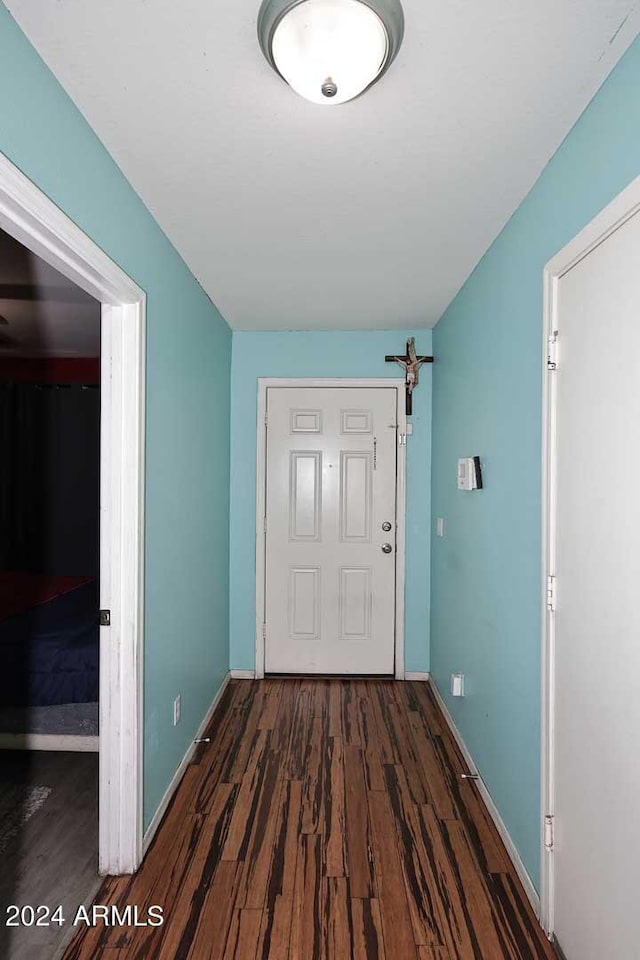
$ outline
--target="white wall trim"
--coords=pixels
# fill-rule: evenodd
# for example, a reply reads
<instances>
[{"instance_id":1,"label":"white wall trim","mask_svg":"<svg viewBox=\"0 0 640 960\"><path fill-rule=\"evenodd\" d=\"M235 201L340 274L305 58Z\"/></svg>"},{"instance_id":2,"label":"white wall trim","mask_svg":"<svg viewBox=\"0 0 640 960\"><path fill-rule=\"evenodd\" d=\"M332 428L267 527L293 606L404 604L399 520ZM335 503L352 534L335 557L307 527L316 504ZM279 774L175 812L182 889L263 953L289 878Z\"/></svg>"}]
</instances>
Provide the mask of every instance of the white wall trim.
<instances>
[{"instance_id":1,"label":"white wall trim","mask_svg":"<svg viewBox=\"0 0 640 960\"><path fill-rule=\"evenodd\" d=\"M265 612L265 562L266 540L264 522L266 504L266 431L267 389L275 388L395 388L396 394L398 433L406 433L405 392L405 380L398 378L258 378L257 417L256 502L256 624L255 679L262 679L265 674L265 653L263 631ZM405 608L406 498L406 443L397 446L396 499L396 584L395 607L395 678L402 681L405 677L404 662Z\"/></svg>"},{"instance_id":2,"label":"white wall trim","mask_svg":"<svg viewBox=\"0 0 640 960\"><path fill-rule=\"evenodd\" d=\"M558 285L560 278L564 275L640 210L640 177L637 177L622 191L546 264L543 273L543 343L542 430L542 571L541 621L542 625L541 652L541 816L540 835L541 863L541 924L550 937L554 933L554 892L553 853L545 849L543 832L544 816L555 813L554 706L555 691L554 658L555 628L554 615L547 609L546 588L548 576L555 575L556 483L556 420L555 416L556 394L555 376L547 369L547 352L548 338L558 325Z\"/></svg>"},{"instance_id":3,"label":"white wall trim","mask_svg":"<svg viewBox=\"0 0 640 960\"><path fill-rule=\"evenodd\" d=\"M432 678L429 682L432 691L454 738L460 749L468 766L469 772L478 776L476 782L481 797L496 827L535 913L539 918L540 910L540 902L538 894L514 843L485 783L478 770L471 754Z\"/></svg>"},{"instance_id":4,"label":"white wall trim","mask_svg":"<svg viewBox=\"0 0 640 960\"><path fill-rule=\"evenodd\" d=\"M251 670L230 670L230 675L232 679L245 680L255 680L256 676L255 671Z\"/></svg>"},{"instance_id":5,"label":"white wall trim","mask_svg":"<svg viewBox=\"0 0 640 960\"><path fill-rule=\"evenodd\" d=\"M99 752L99 736L88 735L54 734L30 733L18 733L0 732L0 749L50 751L75 752Z\"/></svg>"},{"instance_id":6,"label":"white wall trim","mask_svg":"<svg viewBox=\"0 0 640 960\"><path fill-rule=\"evenodd\" d=\"M428 682L430 678L430 672L412 671L405 671L404 679L408 681L413 681Z\"/></svg>"},{"instance_id":7,"label":"white wall trim","mask_svg":"<svg viewBox=\"0 0 640 960\"><path fill-rule=\"evenodd\" d=\"M0 227L102 303L101 392L101 549L100 606L111 610L111 626L100 628L100 779L99 872L115 874L134 872L142 858L142 709L144 530L145 332L146 295L71 219L0 153Z\"/></svg>"},{"instance_id":8,"label":"white wall trim","mask_svg":"<svg viewBox=\"0 0 640 960\"><path fill-rule=\"evenodd\" d=\"M203 736L219 704L232 675L229 671L224 678L195 735L165 792L155 813L144 835L142 846L144 856L152 842L171 800L183 777L187 767L191 761L197 745L195 741Z\"/></svg>"}]
</instances>

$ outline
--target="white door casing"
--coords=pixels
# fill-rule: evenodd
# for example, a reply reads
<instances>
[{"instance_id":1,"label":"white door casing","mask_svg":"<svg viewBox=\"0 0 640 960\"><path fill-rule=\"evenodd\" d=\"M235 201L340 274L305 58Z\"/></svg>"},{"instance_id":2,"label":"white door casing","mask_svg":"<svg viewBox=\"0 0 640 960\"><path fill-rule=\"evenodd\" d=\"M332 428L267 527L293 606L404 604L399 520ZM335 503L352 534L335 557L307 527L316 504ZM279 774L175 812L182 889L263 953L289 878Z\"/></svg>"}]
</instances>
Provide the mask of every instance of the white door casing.
<instances>
[{"instance_id":1,"label":"white door casing","mask_svg":"<svg viewBox=\"0 0 640 960\"><path fill-rule=\"evenodd\" d=\"M404 452L404 418L397 415L405 394L396 380L375 381L262 381L264 447L259 453L258 512L257 673L360 674L403 674L397 648L397 627L404 610L396 609L403 586L404 510ZM260 572L260 556L263 551L264 567Z\"/></svg>"},{"instance_id":2,"label":"white door casing","mask_svg":"<svg viewBox=\"0 0 640 960\"><path fill-rule=\"evenodd\" d=\"M636 762L640 707L640 608L637 585L640 578L640 503L636 492L640 455L637 426L640 413L640 179L636 181L548 265L545 277L547 336L557 330L556 369L547 371L545 425L545 577L553 576L553 609L545 608L543 647L543 811L553 818L553 850L543 846L541 920L570 960L593 960L605 955L612 960L625 960L636 952L635 893L640 885L639 848L640 765Z\"/></svg>"},{"instance_id":3,"label":"white door casing","mask_svg":"<svg viewBox=\"0 0 640 960\"><path fill-rule=\"evenodd\" d=\"M143 649L145 361L146 294L98 246L0 152L0 227L102 303L101 365L100 606L111 611L111 625L100 627L99 869L102 874L121 874L134 872L142 861L143 733L143 694L142 677Z\"/></svg>"}]
</instances>

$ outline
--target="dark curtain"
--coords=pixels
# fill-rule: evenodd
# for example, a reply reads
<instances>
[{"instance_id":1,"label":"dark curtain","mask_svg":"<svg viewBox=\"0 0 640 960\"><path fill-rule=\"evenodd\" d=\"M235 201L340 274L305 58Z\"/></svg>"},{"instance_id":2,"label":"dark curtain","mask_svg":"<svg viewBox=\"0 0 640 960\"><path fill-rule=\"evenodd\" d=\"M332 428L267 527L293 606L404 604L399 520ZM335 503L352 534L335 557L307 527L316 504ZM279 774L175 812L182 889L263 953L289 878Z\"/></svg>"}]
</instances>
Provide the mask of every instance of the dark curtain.
<instances>
[{"instance_id":1,"label":"dark curtain","mask_svg":"<svg viewBox=\"0 0 640 960\"><path fill-rule=\"evenodd\" d=\"M0 569L52 574L97 575L99 559L99 451L100 435L99 390L96 386L17 383L0 383Z\"/></svg>"}]
</instances>

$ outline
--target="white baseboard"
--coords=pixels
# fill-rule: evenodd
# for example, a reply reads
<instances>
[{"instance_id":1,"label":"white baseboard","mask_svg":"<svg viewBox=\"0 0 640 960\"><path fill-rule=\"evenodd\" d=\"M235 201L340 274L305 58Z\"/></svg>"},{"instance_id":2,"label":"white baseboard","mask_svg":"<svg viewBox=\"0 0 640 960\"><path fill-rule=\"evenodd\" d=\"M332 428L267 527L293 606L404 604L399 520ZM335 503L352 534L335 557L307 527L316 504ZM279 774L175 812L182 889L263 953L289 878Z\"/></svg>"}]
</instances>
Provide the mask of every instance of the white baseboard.
<instances>
[{"instance_id":1,"label":"white baseboard","mask_svg":"<svg viewBox=\"0 0 640 960\"><path fill-rule=\"evenodd\" d=\"M255 680L255 671L251 670L230 670L230 676L232 679Z\"/></svg>"},{"instance_id":2,"label":"white baseboard","mask_svg":"<svg viewBox=\"0 0 640 960\"><path fill-rule=\"evenodd\" d=\"M221 699L223 693L232 676L228 672L224 678L194 737L164 794L160 803L144 835L142 846L144 856L152 841L173 796L181 781L187 767L191 761L196 747L195 740L202 737Z\"/></svg>"},{"instance_id":3,"label":"white baseboard","mask_svg":"<svg viewBox=\"0 0 640 960\"><path fill-rule=\"evenodd\" d=\"M448 709L435 684L431 678L430 687L453 735L464 757L470 772L479 776L476 782L481 797L498 831L529 900L538 918L540 917L540 900L539 895L521 859L517 849L486 786L464 741Z\"/></svg>"},{"instance_id":4,"label":"white baseboard","mask_svg":"<svg viewBox=\"0 0 640 960\"><path fill-rule=\"evenodd\" d=\"M404 678L405 680L418 681L422 681L427 682L430 678L430 673L428 672L405 671Z\"/></svg>"},{"instance_id":5,"label":"white baseboard","mask_svg":"<svg viewBox=\"0 0 640 960\"><path fill-rule=\"evenodd\" d=\"M62 734L14 733L8 733L0 732L0 749L51 751L74 752L99 752L99 736L89 736Z\"/></svg>"}]
</instances>

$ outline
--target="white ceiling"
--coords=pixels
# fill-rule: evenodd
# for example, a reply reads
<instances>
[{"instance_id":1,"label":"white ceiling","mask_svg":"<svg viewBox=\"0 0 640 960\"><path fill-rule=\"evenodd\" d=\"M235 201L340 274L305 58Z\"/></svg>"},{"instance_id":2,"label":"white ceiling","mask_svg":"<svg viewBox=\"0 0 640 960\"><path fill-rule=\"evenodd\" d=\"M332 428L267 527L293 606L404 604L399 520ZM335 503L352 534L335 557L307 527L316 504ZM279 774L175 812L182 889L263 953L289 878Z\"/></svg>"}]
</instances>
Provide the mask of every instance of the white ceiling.
<instances>
[{"instance_id":1,"label":"white ceiling","mask_svg":"<svg viewBox=\"0 0 640 960\"><path fill-rule=\"evenodd\" d=\"M95 357L100 355L100 304L93 298L5 232L0 229L0 358L49 357Z\"/></svg>"},{"instance_id":2,"label":"white ceiling","mask_svg":"<svg viewBox=\"0 0 640 960\"><path fill-rule=\"evenodd\" d=\"M225 318L234 329L408 328L433 325L516 207L608 73L638 31L637 1L625 0L404 0L406 31L401 53L381 81L357 100L333 108L313 105L294 94L267 66L255 37L259 0L113 0L5 0L10 10L91 124Z\"/></svg>"}]
</instances>

